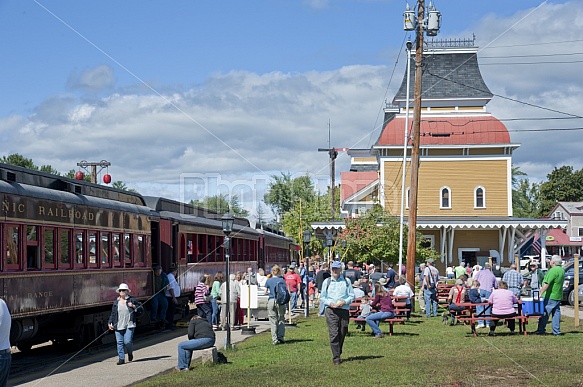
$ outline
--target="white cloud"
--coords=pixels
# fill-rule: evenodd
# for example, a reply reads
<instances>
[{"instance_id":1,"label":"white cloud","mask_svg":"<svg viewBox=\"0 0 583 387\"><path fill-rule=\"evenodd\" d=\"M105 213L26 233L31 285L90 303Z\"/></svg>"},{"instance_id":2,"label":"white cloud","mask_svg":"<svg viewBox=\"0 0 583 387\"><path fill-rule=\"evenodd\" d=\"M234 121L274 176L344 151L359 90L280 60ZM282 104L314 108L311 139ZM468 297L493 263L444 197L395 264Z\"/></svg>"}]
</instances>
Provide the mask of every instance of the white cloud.
<instances>
[{"instance_id":1,"label":"white cloud","mask_svg":"<svg viewBox=\"0 0 583 387\"><path fill-rule=\"evenodd\" d=\"M70 74L67 84L69 88L82 90L92 92L98 91L112 87L115 82L115 78L113 70L110 66L105 65L101 65L94 68L86 69L80 72L81 73L74 72Z\"/></svg>"}]
</instances>

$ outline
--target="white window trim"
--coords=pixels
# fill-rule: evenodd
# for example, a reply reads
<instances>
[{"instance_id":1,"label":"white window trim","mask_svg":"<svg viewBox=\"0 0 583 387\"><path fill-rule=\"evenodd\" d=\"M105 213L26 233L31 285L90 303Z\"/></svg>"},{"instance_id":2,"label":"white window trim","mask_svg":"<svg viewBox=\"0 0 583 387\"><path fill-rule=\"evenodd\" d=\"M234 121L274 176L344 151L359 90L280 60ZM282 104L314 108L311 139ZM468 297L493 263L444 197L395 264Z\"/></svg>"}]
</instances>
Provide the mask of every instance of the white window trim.
<instances>
[{"instance_id":1,"label":"white window trim","mask_svg":"<svg viewBox=\"0 0 583 387\"><path fill-rule=\"evenodd\" d=\"M474 208L477 209L485 209L486 207L486 191L484 187L482 186L477 186L474 190ZM477 207L477 193L478 189L481 189L482 191L482 196L483 206L479 207L478 205Z\"/></svg>"},{"instance_id":2,"label":"white window trim","mask_svg":"<svg viewBox=\"0 0 583 387\"><path fill-rule=\"evenodd\" d=\"M439 203L440 209L451 209L452 207L452 196L450 187L444 186L440 188L439 193ZM449 202L448 204L450 205L446 206L443 206L443 191L444 189L448 191Z\"/></svg>"},{"instance_id":3,"label":"white window trim","mask_svg":"<svg viewBox=\"0 0 583 387\"><path fill-rule=\"evenodd\" d=\"M435 245L435 236L433 235L429 235L423 234L423 237L424 239L429 241L430 243L430 248L434 249Z\"/></svg>"}]
</instances>

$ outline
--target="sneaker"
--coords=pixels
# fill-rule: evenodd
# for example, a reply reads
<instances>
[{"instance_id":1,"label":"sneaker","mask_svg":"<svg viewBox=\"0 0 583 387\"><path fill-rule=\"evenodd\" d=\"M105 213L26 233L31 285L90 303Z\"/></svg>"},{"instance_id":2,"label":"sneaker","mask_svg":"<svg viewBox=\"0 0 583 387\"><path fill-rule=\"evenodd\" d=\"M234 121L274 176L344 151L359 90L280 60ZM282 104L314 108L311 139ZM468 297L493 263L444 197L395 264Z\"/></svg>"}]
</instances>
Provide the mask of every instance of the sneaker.
<instances>
[{"instance_id":1,"label":"sneaker","mask_svg":"<svg viewBox=\"0 0 583 387\"><path fill-rule=\"evenodd\" d=\"M131 362L133 361L133 353L129 353L128 356L128 361Z\"/></svg>"},{"instance_id":2,"label":"sneaker","mask_svg":"<svg viewBox=\"0 0 583 387\"><path fill-rule=\"evenodd\" d=\"M487 327L483 324L478 324L476 328L479 329L480 329Z\"/></svg>"},{"instance_id":3,"label":"sneaker","mask_svg":"<svg viewBox=\"0 0 583 387\"><path fill-rule=\"evenodd\" d=\"M285 342L286 341L282 338L277 340L279 343L280 344L284 344Z\"/></svg>"},{"instance_id":4,"label":"sneaker","mask_svg":"<svg viewBox=\"0 0 583 387\"><path fill-rule=\"evenodd\" d=\"M334 359L333 362L334 365L340 365L340 359Z\"/></svg>"},{"instance_id":5,"label":"sneaker","mask_svg":"<svg viewBox=\"0 0 583 387\"><path fill-rule=\"evenodd\" d=\"M277 345L281 343L277 340L276 340L272 342L273 345Z\"/></svg>"},{"instance_id":6,"label":"sneaker","mask_svg":"<svg viewBox=\"0 0 583 387\"><path fill-rule=\"evenodd\" d=\"M379 339L377 338L383 338L384 336L384 334L380 333L382 334L378 334L373 337L375 338Z\"/></svg>"},{"instance_id":7,"label":"sneaker","mask_svg":"<svg viewBox=\"0 0 583 387\"><path fill-rule=\"evenodd\" d=\"M488 336L495 336L495 333L491 331L488 333Z\"/></svg>"},{"instance_id":8,"label":"sneaker","mask_svg":"<svg viewBox=\"0 0 583 387\"><path fill-rule=\"evenodd\" d=\"M117 363L115 364L120 365L126 364L124 363L126 362L122 359L119 359Z\"/></svg>"},{"instance_id":9,"label":"sneaker","mask_svg":"<svg viewBox=\"0 0 583 387\"><path fill-rule=\"evenodd\" d=\"M175 369L174 367L175 371L180 372L188 372L189 370L189 368L181 368L175 367Z\"/></svg>"},{"instance_id":10,"label":"sneaker","mask_svg":"<svg viewBox=\"0 0 583 387\"><path fill-rule=\"evenodd\" d=\"M518 334L514 331L510 331L510 335L515 335Z\"/></svg>"}]
</instances>

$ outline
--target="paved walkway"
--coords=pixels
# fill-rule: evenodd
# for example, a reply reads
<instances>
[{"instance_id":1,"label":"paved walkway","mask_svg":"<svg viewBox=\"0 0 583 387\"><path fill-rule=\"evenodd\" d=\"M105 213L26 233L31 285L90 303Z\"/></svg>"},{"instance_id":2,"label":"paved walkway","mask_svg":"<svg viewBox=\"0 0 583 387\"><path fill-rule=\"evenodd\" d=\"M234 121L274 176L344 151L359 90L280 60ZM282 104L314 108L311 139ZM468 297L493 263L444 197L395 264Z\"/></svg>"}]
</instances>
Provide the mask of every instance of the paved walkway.
<instances>
[{"instance_id":1,"label":"paved walkway","mask_svg":"<svg viewBox=\"0 0 583 387\"><path fill-rule=\"evenodd\" d=\"M571 306L561 306L561 315L569 317L574 318L575 309ZM579 308L579 319L580 321L583 320L583 309L581 308Z\"/></svg>"},{"instance_id":2,"label":"paved walkway","mask_svg":"<svg viewBox=\"0 0 583 387\"><path fill-rule=\"evenodd\" d=\"M162 332L158 335L137 341L134 345L134 361L120 366L116 365L118 358L114 343L111 347L111 351L94 355L82 356L72 359L64 365L55 364L52 375L37 375L21 376L9 381L9 385L49 387L83 386L92 387L117 387L126 386L146 379L153 376L170 371L177 366L177 344L186 339L186 328L179 328L174 331ZM256 327L256 334L270 330L269 321L254 321L251 325ZM226 331L217 331L216 336L216 347L221 351L226 343ZM239 343L252 335L241 335L241 330L233 330L231 334L231 344ZM192 364L200 360L200 355L195 351L193 355ZM265 337L270 341L271 337Z\"/></svg>"}]
</instances>

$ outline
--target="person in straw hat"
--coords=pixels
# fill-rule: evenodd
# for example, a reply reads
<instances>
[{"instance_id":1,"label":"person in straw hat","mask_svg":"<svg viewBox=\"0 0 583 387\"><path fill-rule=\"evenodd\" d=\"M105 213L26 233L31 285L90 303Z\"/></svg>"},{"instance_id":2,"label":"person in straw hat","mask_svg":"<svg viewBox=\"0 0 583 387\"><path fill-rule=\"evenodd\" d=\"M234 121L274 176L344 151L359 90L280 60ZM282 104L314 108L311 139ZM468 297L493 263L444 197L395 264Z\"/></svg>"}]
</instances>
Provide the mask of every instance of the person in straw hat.
<instances>
[{"instance_id":1,"label":"person in straw hat","mask_svg":"<svg viewBox=\"0 0 583 387\"><path fill-rule=\"evenodd\" d=\"M129 362L133 361L133 336L137 321L137 315L144 311L140 302L130 295L130 289L126 283L121 283L116 291L120 294L113 302L112 311L108 323L109 329L115 332L117 346L117 350L119 358L117 365L123 365L125 362L125 353L127 352Z\"/></svg>"}]
</instances>

